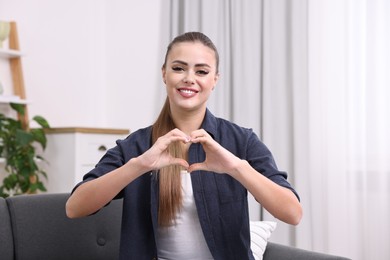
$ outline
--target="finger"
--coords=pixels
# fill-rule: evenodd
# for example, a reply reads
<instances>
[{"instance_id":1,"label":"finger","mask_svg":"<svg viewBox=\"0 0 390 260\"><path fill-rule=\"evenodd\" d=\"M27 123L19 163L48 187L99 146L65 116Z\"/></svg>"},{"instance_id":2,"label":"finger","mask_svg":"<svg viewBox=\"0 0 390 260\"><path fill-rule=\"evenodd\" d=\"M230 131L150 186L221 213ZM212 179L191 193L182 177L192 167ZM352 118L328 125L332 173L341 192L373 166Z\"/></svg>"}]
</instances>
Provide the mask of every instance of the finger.
<instances>
[{"instance_id":1,"label":"finger","mask_svg":"<svg viewBox=\"0 0 390 260\"><path fill-rule=\"evenodd\" d=\"M173 158L171 161L171 165L179 165L187 169L188 167L189 169L189 165L187 161L183 159L177 158Z\"/></svg>"},{"instance_id":2,"label":"finger","mask_svg":"<svg viewBox=\"0 0 390 260\"><path fill-rule=\"evenodd\" d=\"M188 137L187 134L180 130L181 129L176 128L172 130L169 132L169 133L173 135L178 136Z\"/></svg>"},{"instance_id":3,"label":"finger","mask_svg":"<svg viewBox=\"0 0 390 260\"><path fill-rule=\"evenodd\" d=\"M206 145L208 141L208 139L204 137L198 137L194 139L191 139L191 142L194 143L201 143L202 145Z\"/></svg>"},{"instance_id":4,"label":"finger","mask_svg":"<svg viewBox=\"0 0 390 260\"><path fill-rule=\"evenodd\" d=\"M197 130L196 130L192 132L191 131L190 137L193 138L208 136L208 133L203 129L199 129Z\"/></svg>"},{"instance_id":5,"label":"finger","mask_svg":"<svg viewBox=\"0 0 390 260\"><path fill-rule=\"evenodd\" d=\"M173 136L169 138L169 143L176 142L176 141L180 141L186 143L190 141L190 138L187 136Z\"/></svg>"},{"instance_id":6,"label":"finger","mask_svg":"<svg viewBox=\"0 0 390 260\"><path fill-rule=\"evenodd\" d=\"M202 131L198 131L191 133L191 142L197 143L201 142L203 143L211 139L210 135L205 131L203 129Z\"/></svg>"},{"instance_id":7,"label":"finger","mask_svg":"<svg viewBox=\"0 0 390 260\"><path fill-rule=\"evenodd\" d=\"M175 128L176 129L171 130L167 135L174 138L178 138L179 136L179 139L174 139L177 141L189 142L190 141L190 137L183 132L179 129Z\"/></svg>"},{"instance_id":8,"label":"finger","mask_svg":"<svg viewBox=\"0 0 390 260\"><path fill-rule=\"evenodd\" d=\"M201 170L208 170L208 169L205 163L195 163L191 165L190 165L187 170L187 171L191 173L191 172Z\"/></svg>"},{"instance_id":9,"label":"finger","mask_svg":"<svg viewBox=\"0 0 390 260\"><path fill-rule=\"evenodd\" d=\"M170 145L172 143L178 141L184 142L185 143L189 141L189 138L186 136L181 136L171 135L169 136L163 136L158 139L156 143L159 143L163 145L163 149L164 149Z\"/></svg>"}]
</instances>

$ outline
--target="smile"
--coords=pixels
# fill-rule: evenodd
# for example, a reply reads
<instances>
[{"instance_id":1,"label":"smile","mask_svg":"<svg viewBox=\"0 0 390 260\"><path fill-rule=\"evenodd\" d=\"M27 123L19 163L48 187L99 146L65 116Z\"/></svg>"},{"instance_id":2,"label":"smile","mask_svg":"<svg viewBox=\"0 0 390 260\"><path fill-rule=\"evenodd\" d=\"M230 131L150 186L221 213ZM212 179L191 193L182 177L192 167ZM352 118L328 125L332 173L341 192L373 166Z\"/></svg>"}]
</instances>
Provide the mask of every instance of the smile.
<instances>
[{"instance_id":1,"label":"smile","mask_svg":"<svg viewBox=\"0 0 390 260\"><path fill-rule=\"evenodd\" d=\"M188 88L181 88L177 90L182 97L186 98L190 98L196 95L199 91L198 91L194 89Z\"/></svg>"},{"instance_id":2,"label":"smile","mask_svg":"<svg viewBox=\"0 0 390 260\"><path fill-rule=\"evenodd\" d=\"M179 91L183 93L188 94L198 93L198 91L190 89L179 89Z\"/></svg>"}]
</instances>

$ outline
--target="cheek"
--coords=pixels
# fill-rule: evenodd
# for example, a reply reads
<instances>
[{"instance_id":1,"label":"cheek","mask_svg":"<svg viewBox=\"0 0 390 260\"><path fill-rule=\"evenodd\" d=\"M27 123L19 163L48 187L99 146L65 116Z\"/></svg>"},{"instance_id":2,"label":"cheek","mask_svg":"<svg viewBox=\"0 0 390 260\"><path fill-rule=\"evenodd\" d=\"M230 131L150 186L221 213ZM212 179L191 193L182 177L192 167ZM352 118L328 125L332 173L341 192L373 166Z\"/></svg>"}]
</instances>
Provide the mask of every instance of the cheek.
<instances>
[{"instance_id":1,"label":"cheek","mask_svg":"<svg viewBox=\"0 0 390 260\"><path fill-rule=\"evenodd\" d=\"M181 82L182 78L180 75L176 75L172 74L174 75L170 75L167 77L165 77L165 81L166 81L165 83L169 85L174 86L180 82Z\"/></svg>"},{"instance_id":2,"label":"cheek","mask_svg":"<svg viewBox=\"0 0 390 260\"><path fill-rule=\"evenodd\" d=\"M210 91L214 88L215 84L215 81L212 79L208 79L204 81L203 80L202 84L205 91L208 90L206 91Z\"/></svg>"}]
</instances>

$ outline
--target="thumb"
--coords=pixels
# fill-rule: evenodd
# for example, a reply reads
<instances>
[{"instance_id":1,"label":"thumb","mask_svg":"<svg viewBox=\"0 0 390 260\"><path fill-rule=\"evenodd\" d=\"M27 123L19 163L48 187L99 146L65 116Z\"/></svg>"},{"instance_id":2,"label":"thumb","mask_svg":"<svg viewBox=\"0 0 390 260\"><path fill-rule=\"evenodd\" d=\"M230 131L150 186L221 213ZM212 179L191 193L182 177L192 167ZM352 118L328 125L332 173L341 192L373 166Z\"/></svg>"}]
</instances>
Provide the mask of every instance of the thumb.
<instances>
[{"instance_id":1,"label":"thumb","mask_svg":"<svg viewBox=\"0 0 390 260\"><path fill-rule=\"evenodd\" d=\"M190 165L188 169L186 170L191 173L191 172L199 170L207 170L206 164L204 163L195 163L191 165Z\"/></svg>"},{"instance_id":2,"label":"thumb","mask_svg":"<svg viewBox=\"0 0 390 260\"><path fill-rule=\"evenodd\" d=\"M186 160L179 158L173 158L173 160L172 158L170 162L172 166L173 165L178 165L182 166L187 169L189 166L188 162Z\"/></svg>"}]
</instances>

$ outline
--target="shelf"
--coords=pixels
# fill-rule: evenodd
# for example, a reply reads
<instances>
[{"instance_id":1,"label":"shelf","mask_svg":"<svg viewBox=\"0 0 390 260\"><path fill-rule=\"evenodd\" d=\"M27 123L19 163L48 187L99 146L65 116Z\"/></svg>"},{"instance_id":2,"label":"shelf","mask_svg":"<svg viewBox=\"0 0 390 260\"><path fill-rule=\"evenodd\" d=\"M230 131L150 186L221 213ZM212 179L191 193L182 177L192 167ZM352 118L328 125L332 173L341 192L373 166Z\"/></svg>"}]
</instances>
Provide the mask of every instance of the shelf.
<instances>
[{"instance_id":1,"label":"shelf","mask_svg":"<svg viewBox=\"0 0 390 260\"><path fill-rule=\"evenodd\" d=\"M27 104L30 103L26 100L22 99L18 96L12 95L0 95L0 103L8 103L23 104Z\"/></svg>"},{"instance_id":2,"label":"shelf","mask_svg":"<svg viewBox=\"0 0 390 260\"><path fill-rule=\"evenodd\" d=\"M4 157L0 157L0 164L5 164L6 163L6 159ZM36 158L35 161L39 163L40 162L42 162L42 159Z\"/></svg>"},{"instance_id":3,"label":"shelf","mask_svg":"<svg viewBox=\"0 0 390 260\"><path fill-rule=\"evenodd\" d=\"M18 58L24 55L22 52L16 50L6 49L0 49L0 57L5 58Z\"/></svg>"},{"instance_id":4,"label":"shelf","mask_svg":"<svg viewBox=\"0 0 390 260\"><path fill-rule=\"evenodd\" d=\"M129 129L122 129L102 128L81 127L57 127L53 128L44 129L47 134L72 133L78 133L97 134L112 134L123 135L127 135L131 132L130 131Z\"/></svg>"}]
</instances>

